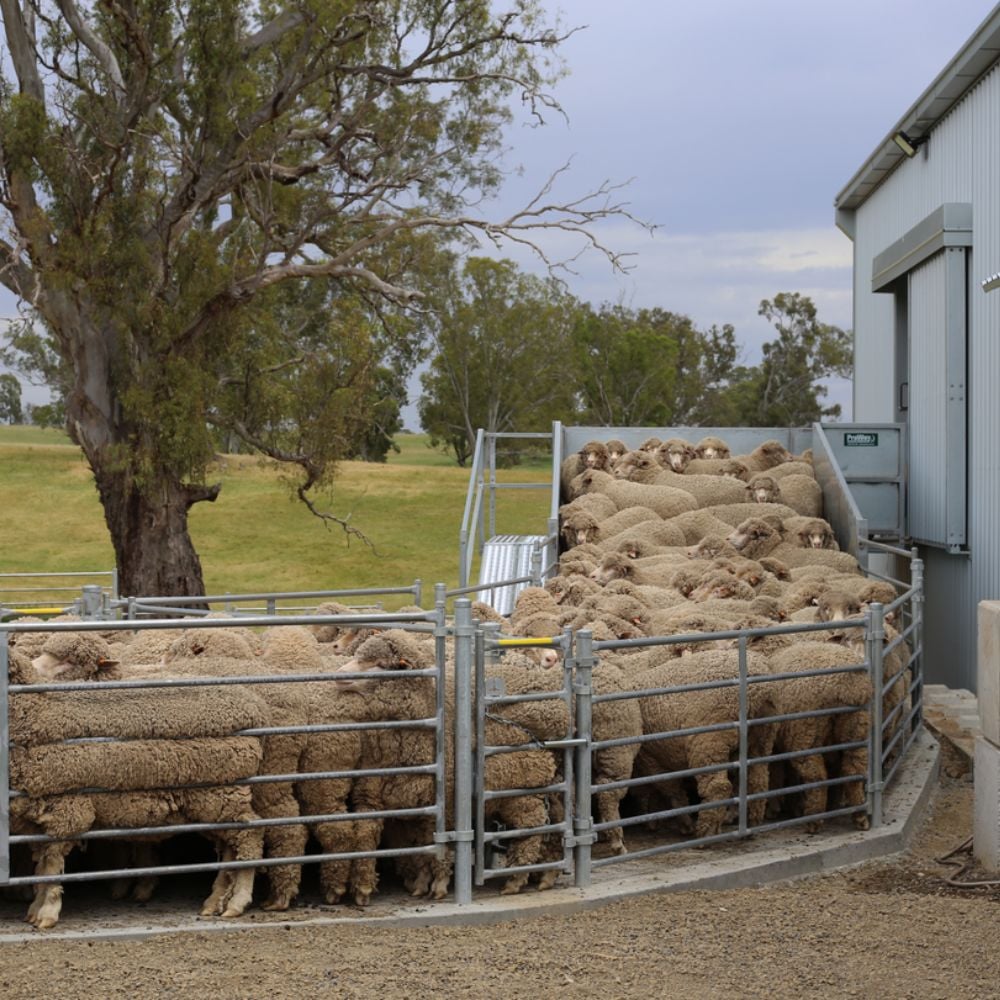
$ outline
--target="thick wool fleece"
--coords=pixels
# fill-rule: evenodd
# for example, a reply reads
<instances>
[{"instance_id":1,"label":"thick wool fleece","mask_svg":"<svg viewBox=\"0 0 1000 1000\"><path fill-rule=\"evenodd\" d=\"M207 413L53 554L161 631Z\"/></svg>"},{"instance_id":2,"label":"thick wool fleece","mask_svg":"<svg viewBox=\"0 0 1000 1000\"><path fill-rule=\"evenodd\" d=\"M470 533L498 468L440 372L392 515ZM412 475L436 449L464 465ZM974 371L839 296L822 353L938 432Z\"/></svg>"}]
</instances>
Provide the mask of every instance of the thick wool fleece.
<instances>
[{"instance_id":1,"label":"thick wool fleece","mask_svg":"<svg viewBox=\"0 0 1000 1000\"><path fill-rule=\"evenodd\" d=\"M122 743L81 744L68 746L56 744L28 747L13 746L11 753L11 785L33 797L58 794L96 787L113 791L153 789L210 782L229 783L258 774L262 757L260 740L251 736L206 739L138 740Z\"/></svg>"}]
</instances>

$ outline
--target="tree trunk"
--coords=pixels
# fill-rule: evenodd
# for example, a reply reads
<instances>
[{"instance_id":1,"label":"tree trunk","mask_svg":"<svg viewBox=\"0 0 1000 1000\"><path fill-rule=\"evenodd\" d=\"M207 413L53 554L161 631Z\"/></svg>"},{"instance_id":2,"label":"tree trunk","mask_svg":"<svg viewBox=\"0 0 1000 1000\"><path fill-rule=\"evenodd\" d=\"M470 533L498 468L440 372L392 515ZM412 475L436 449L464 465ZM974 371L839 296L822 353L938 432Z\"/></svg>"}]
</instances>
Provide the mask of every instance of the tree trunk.
<instances>
[{"instance_id":1,"label":"tree trunk","mask_svg":"<svg viewBox=\"0 0 1000 1000\"><path fill-rule=\"evenodd\" d=\"M119 577L119 592L126 596L199 596L205 593L201 563L188 532L187 516L190 506L199 499L215 499L219 488L192 488L164 475L154 487L137 488L126 473L101 468L91 462L115 553Z\"/></svg>"}]
</instances>

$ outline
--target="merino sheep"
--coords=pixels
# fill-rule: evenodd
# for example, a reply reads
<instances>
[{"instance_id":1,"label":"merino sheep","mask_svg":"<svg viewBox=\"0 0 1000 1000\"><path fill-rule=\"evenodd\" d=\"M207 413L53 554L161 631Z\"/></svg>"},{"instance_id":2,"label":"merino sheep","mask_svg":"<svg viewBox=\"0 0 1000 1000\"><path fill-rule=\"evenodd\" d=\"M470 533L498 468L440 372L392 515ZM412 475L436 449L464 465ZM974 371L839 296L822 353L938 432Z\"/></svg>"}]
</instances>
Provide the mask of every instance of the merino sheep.
<instances>
[{"instance_id":1,"label":"merino sheep","mask_svg":"<svg viewBox=\"0 0 1000 1000\"><path fill-rule=\"evenodd\" d=\"M761 444L748 455L744 456L737 456L738 460L744 463L751 473L763 472L783 463L793 461L793 457L789 451L777 441L772 439Z\"/></svg>"},{"instance_id":2,"label":"merino sheep","mask_svg":"<svg viewBox=\"0 0 1000 1000\"><path fill-rule=\"evenodd\" d=\"M730 458L730 449L727 443L718 437L710 436L706 436L701 439L695 447L695 452L697 457L703 459L726 459Z\"/></svg>"},{"instance_id":3,"label":"merino sheep","mask_svg":"<svg viewBox=\"0 0 1000 1000\"><path fill-rule=\"evenodd\" d=\"M576 453L564 459L561 469L561 482L564 491L575 477L588 469L599 469L606 472L610 466L608 450L602 442L596 441L589 441Z\"/></svg>"},{"instance_id":4,"label":"merino sheep","mask_svg":"<svg viewBox=\"0 0 1000 1000\"><path fill-rule=\"evenodd\" d=\"M612 439L605 443L608 455L610 465L613 466L628 450L626 445L620 439Z\"/></svg>"},{"instance_id":5,"label":"merino sheep","mask_svg":"<svg viewBox=\"0 0 1000 1000\"><path fill-rule=\"evenodd\" d=\"M655 454L656 460L662 467L671 469L676 473L683 473L688 465L695 457L694 447L687 441L677 438L670 438L659 446Z\"/></svg>"},{"instance_id":6,"label":"merino sheep","mask_svg":"<svg viewBox=\"0 0 1000 1000\"><path fill-rule=\"evenodd\" d=\"M37 849L36 874L60 875L77 837L93 828L124 828L196 822L242 822L256 819L248 787L222 787L219 783L242 780L257 774L261 758L260 740L230 734L267 723L269 717L263 703L251 693L236 691L173 690L156 692L106 689L98 685L91 691L11 695L11 785L26 794L11 803L11 828L19 833L42 833L60 840ZM202 909L204 915L238 916L251 900L253 869L242 869L231 874L221 873ZM252 829L216 831L208 836L220 846L224 860L253 860L262 857L262 832ZM56 925L61 910L62 886L48 883L38 887L26 919L42 930ZM25 655L11 649L8 670L11 684L37 684L41 680ZM67 745L65 741L104 733L126 742ZM159 789L208 782L217 783L196 788Z\"/></svg>"},{"instance_id":7,"label":"merino sheep","mask_svg":"<svg viewBox=\"0 0 1000 1000\"><path fill-rule=\"evenodd\" d=\"M658 437L652 436L645 439L640 445L638 450L642 452L654 453L659 449L663 442Z\"/></svg>"},{"instance_id":8,"label":"merino sheep","mask_svg":"<svg viewBox=\"0 0 1000 1000\"><path fill-rule=\"evenodd\" d=\"M669 518L686 511L695 510L698 505L694 497L689 493L677 488L662 486L648 486L615 480L612 476L595 470L591 470L574 479L573 489L579 493L598 492L609 496L618 506L619 510L633 506L646 507L654 511L662 518Z\"/></svg>"},{"instance_id":9,"label":"merino sheep","mask_svg":"<svg viewBox=\"0 0 1000 1000\"><path fill-rule=\"evenodd\" d=\"M637 537L641 537L645 543L665 547L679 547L686 544L685 534L681 527L673 522L677 519L659 520L641 522L633 528L625 530L607 538L598 544L604 552L613 551L621 549L623 543L629 542Z\"/></svg>"},{"instance_id":10,"label":"merino sheep","mask_svg":"<svg viewBox=\"0 0 1000 1000\"><path fill-rule=\"evenodd\" d=\"M834 551L840 550L832 528L828 522L821 518L812 518L799 516L787 519L783 523L784 535L786 540L792 544L805 548L828 549Z\"/></svg>"},{"instance_id":11,"label":"merino sheep","mask_svg":"<svg viewBox=\"0 0 1000 1000\"><path fill-rule=\"evenodd\" d=\"M825 567L840 573L860 573L857 561L847 553L818 549L803 549L783 542L781 532L768 522L760 519L750 518L737 527L729 537L730 543L745 557L758 559L765 556L774 556L792 568L808 566Z\"/></svg>"},{"instance_id":12,"label":"merino sheep","mask_svg":"<svg viewBox=\"0 0 1000 1000\"><path fill-rule=\"evenodd\" d=\"M808 517L820 517L822 512L822 491L815 479L809 476L795 475L786 476L779 484L770 474L756 474L745 487L748 495L757 503L782 503L792 508L797 514Z\"/></svg>"}]
</instances>

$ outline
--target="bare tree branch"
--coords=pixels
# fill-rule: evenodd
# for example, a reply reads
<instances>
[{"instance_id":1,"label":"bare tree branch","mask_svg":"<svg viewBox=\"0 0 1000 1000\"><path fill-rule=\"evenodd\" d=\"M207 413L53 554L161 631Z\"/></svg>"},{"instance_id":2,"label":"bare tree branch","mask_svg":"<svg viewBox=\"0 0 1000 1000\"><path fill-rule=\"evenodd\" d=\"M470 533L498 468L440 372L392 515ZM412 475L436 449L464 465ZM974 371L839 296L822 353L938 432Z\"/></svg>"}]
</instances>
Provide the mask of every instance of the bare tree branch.
<instances>
[{"instance_id":1,"label":"bare tree branch","mask_svg":"<svg viewBox=\"0 0 1000 1000\"><path fill-rule=\"evenodd\" d=\"M110 48L97 36L81 15L73 0L56 0L58 6L75 35L88 49L111 80L118 95L123 97L125 93L125 85L118 62Z\"/></svg>"}]
</instances>

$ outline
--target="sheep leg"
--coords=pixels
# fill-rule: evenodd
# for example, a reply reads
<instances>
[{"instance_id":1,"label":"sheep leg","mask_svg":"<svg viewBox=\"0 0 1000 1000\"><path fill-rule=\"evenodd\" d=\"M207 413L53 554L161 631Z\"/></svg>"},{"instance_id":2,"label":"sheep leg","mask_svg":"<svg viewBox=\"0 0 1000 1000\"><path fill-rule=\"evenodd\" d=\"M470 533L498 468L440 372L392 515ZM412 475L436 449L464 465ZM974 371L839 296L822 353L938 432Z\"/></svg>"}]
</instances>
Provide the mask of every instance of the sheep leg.
<instances>
[{"instance_id":1,"label":"sheep leg","mask_svg":"<svg viewBox=\"0 0 1000 1000\"><path fill-rule=\"evenodd\" d=\"M564 845L562 836L556 833L543 835L541 850L538 860L544 862L562 861L564 854ZM563 822L565 815L562 795L555 793L547 796L549 823L558 823ZM537 874L537 891L545 891L554 887L561 873L556 869L548 869ZM614 807L617 811L617 799Z\"/></svg>"},{"instance_id":2,"label":"sheep leg","mask_svg":"<svg viewBox=\"0 0 1000 1000\"><path fill-rule=\"evenodd\" d=\"M355 904L362 907L367 906L378 885L377 863L374 857L354 859L351 863L350 883ZM384 820L355 820L356 840L355 849L361 851L374 851L378 848L384 824Z\"/></svg>"},{"instance_id":3,"label":"sheep leg","mask_svg":"<svg viewBox=\"0 0 1000 1000\"><path fill-rule=\"evenodd\" d=\"M502 804L498 812L500 820L509 827L524 829L546 825L548 821L545 796L523 796L508 800L501 800ZM540 858L542 843L541 834L514 839L507 850L507 867L518 867L537 863ZM522 872L510 876L503 885L500 893L505 895L518 893L528 883L530 872Z\"/></svg>"},{"instance_id":4,"label":"sheep leg","mask_svg":"<svg viewBox=\"0 0 1000 1000\"><path fill-rule=\"evenodd\" d=\"M263 818L286 818L300 816L299 806L291 783L267 783L254 786L252 800L255 811ZM281 865L267 868L269 893L261 908L268 911L286 911L298 893L301 881L301 865ZM301 736L277 736L267 738L264 743L264 763L261 773L290 774L298 771L304 742ZM297 857L305 853L309 833L303 824L265 828L264 847L267 857Z\"/></svg>"},{"instance_id":5,"label":"sheep leg","mask_svg":"<svg viewBox=\"0 0 1000 1000\"><path fill-rule=\"evenodd\" d=\"M132 844L133 861L136 868L155 867L159 862L159 854L155 842L143 841ZM141 903L147 902L152 898L159 881L158 875L140 877L136 879L131 892L132 899Z\"/></svg>"},{"instance_id":6,"label":"sheep leg","mask_svg":"<svg viewBox=\"0 0 1000 1000\"><path fill-rule=\"evenodd\" d=\"M711 733L689 738L689 767L696 768L718 764L729 760L733 749L730 734ZM731 798L733 793L732 784L727 769L697 775L696 786L702 803L718 802ZM720 832L725 819L726 810L722 807L709 807L699 810L695 823L695 835L699 838L715 836ZM723 740L720 736L729 737Z\"/></svg>"},{"instance_id":7,"label":"sheep leg","mask_svg":"<svg viewBox=\"0 0 1000 1000\"><path fill-rule=\"evenodd\" d=\"M868 772L869 756L867 744L858 748L842 751L840 762L840 776L860 776L863 780L846 783L842 787L843 802L846 807L863 805L866 800L866 780ZM867 740L870 720L867 712L862 711L839 717L834 726L834 741L838 743ZM863 830L869 829L870 819L866 811L854 814L853 819L856 828Z\"/></svg>"},{"instance_id":8,"label":"sheep leg","mask_svg":"<svg viewBox=\"0 0 1000 1000\"><path fill-rule=\"evenodd\" d=\"M789 759L788 763L795 773L799 783L804 784L825 781L828 775L824 759L820 753L809 756ZM821 786L807 789L802 793L803 815L810 815L825 812L827 807L827 786ZM806 830L811 833L817 833L821 829L822 821L814 821L806 824Z\"/></svg>"},{"instance_id":9,"label":"sheep leg","mask_svg":"<svg viewBox=\"0 0 1000 1000\"><path fill-rule=\"evenodd\" d=\"M748 753L750 758L757 758L770 755L773 751L777 730L776 726L770 725L751 726L748 744ZM770 787L770 764L752 764L748 767L747 786L748 794L767 792ZM759 826L764 822L769 802L766 797L748 802L747 813L748 827Z\"/></svg>"},{"instance_id":10,"label":"sheep leg","mask_svg":"<svg viewBox=\"0 0 1000 1000\"><path fill-rule=\"evenodd\" d=\"M34 900L29 907L26 920L40 930L49 929L57 924L61 911L63 888L61 883L46 883L37 886ZM62 842L42 846L36 865L36 874L42 876L63 875L65 858L75 845L71 842Z\"/></svg>"}]
</instances>

